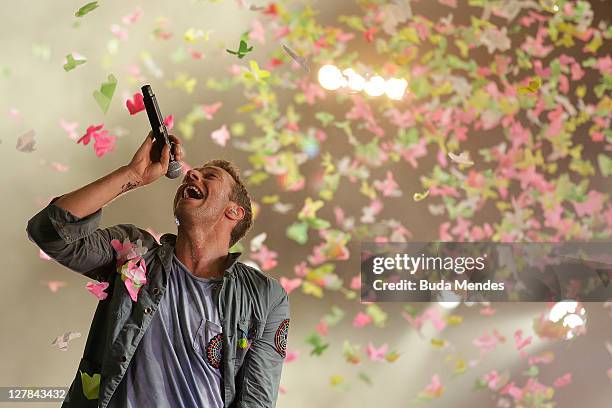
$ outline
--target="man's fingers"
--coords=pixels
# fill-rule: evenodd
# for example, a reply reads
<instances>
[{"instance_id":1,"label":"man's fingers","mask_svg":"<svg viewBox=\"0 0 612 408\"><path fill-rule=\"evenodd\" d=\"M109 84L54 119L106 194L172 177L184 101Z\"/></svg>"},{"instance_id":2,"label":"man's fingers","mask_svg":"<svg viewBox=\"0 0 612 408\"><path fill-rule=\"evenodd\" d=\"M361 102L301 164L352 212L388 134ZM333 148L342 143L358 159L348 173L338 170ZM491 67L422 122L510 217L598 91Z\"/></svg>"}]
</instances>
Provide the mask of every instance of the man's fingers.
<instances>
[{"instance_id":1,"label":"man's fingers","mask_svg":"<svg viewBox=\"0 0 612 408\"><path fill-rule=\"evenodd\" d=\"M182 147L182 143L180 139L173 135L168 135L169 139L173 144L173 148L172 152L174 155L176 160L180 160L179 161L183 159L185 155L185 151Z\"/></svg>"},{"instance_id":2,"label":"man's fingers","mask_svg":"<svg viewBox=\"0 0 612 408\"><path fill-rule=\"evenodd\" d=\"M170 156L170 147L167 145L165 145L161 153L161 163L163 168L163 172L164 174L167 172L169 164Z\"/></svg>"}]
</instances>

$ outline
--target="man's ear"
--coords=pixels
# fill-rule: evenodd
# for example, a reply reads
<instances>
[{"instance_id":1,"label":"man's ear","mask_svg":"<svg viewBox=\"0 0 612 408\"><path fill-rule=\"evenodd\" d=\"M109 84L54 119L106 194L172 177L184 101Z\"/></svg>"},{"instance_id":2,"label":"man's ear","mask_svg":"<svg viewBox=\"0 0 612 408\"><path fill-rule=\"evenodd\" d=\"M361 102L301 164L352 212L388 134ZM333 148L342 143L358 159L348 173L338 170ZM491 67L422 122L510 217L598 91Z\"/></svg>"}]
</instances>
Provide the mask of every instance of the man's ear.
<instances>
[{"instance_id":1,"label":"man's ear","mask_svg":"<svg viewBox=\"0 0 612 408\"><path fill-rule=\"evenodd\" d=\"M232 206L227 212L229 218L233 220L239 220L243 218L244 216L244 210L242 207L238 206Z\"/></svg>"}]
</instances>

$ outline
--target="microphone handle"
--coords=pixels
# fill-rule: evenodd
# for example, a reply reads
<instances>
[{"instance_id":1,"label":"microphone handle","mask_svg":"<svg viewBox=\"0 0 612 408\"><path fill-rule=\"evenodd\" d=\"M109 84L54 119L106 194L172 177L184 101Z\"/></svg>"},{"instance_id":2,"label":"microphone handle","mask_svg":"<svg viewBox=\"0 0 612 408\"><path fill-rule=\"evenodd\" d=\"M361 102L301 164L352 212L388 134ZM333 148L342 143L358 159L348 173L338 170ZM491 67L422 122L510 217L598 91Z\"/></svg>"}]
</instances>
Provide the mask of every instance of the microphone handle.
<instances>
[{"instance_id":1,"label":"microphone handle","mask_svg":"<svg viewBox=\"0 0 612 408\"><path fill-rule=\"evenodd\" d=\"M169 140L167 130L155 96L150 85L145 85L141 88L143 95L143 100L155 140L159 143L162 143L170 146L170 162L168 172L166 173L166 177L171 178L175 178L176 168L178 165L180 168L180 163L176 162L173 152L173 147L174 143Z\"/></svg>"}]
</instances>

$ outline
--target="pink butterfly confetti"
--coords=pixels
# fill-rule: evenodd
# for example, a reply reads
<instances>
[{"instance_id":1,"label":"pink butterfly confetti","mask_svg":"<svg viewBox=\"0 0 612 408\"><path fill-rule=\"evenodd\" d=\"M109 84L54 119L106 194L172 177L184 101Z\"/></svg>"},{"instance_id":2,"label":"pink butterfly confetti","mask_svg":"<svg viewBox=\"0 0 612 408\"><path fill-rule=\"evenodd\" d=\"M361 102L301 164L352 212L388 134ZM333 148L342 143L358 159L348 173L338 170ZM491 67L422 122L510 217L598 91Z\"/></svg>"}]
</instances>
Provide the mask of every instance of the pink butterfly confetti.
<instances>
[{"instance_id":1,"label":"pink butterfly confetti","mask_svg":"<svg viewBox=\"0 0 612 408\"><path fill-rule=\"evenodd\" d=\"M274 251L269 250L269 248L263 243L259 251L251 254L251 258L259 263L260 266L263 272L274 268L277 264L277 259L278 253Z\"/></svg>"},{"instance_id":2,"label":"pink butterfly confetti","mask_svg":"<svg viewBox=\"0 0 612 408\"><path fill-rule=\"evenodd\" d=\"M96 126L92 125L87 128L86 134L81 137L76 143L83 143L84 145L88 145L92 137L94 138L94 150L97 157L102 157L107 153L112 151L114 147L117 137L109 135L107 130L100 130L103 128L103 124Z\"/></svg>"},{"instance_id":3,"label":"pink butterfly confetti","mask_svg":"<svg viewBox=\"0 0 612 408\"><path fill-rule=\"evenodd\" d=\"M69 138L73 140L77 140L79 137L76 130L78 127L78 123L76 122L70 122L66 121L62 118L61 120L60 118L60 125L63 130L67 133Z\"/></svg>"},{"instance_id":4,"label":"pink butterfly confetti","mask_svg":"<svg viewBox=\"0 0 612 408\"><path fill-rule=\"evenodd\" d=\"M301 278L289 279L285 277L280 277L279 281L284 289L289 294L294 290L300 287L302 280Z\"/></svg>"},{"instance_id":5,"label":"pink butterfly confetti","mask_svg":"<svg viewBox=\"0 0 612 408\"><path fill-rule=\"evenodd\" d=\"M138 258L144 255L149 250L142 245L142 241L139 239L134 243L130 242L128 238L125 238L122 244L118 239L111 240L111 244L117 253L117 266L122 265L125 261Z\"/></svg>"},{"instance_id":6,"label":"pink butterfly confetti","mask_svg":"<svg viewBox=\"0 0 612 408\"><path fill-rule=\"evenodd\" d=\"M225 147L227 142L230 138L230 134L228 130L226 125L223 125L222 127L212 132L211 137L218 145Z\"/></svg>"},{"instance_id":7,"label":"pink butterfly confetti","mask_svg":"<svg viewBox=\"0 0 612 408\"><path fill-rule=\"evenodd\" d=\"M144 14L143 10L139 7L138 7L131 13L122 17L122 23L126 25L133 24L140 20L140 19Z\"/></svg>"},{"instance_id":8,"label":"pink butterfly confetti","mask_svg":"<svg viewBox=\"0 0 612 408\"><path fill-rule=\"evenodd\" d=\"M481 354L489 353L491 351L496 347L500 340L498 336L494 335L490 335L489 333L485 332L483 335L473 340L473 345L477 347L481 350Z\"/></svg>"},{"instance_id":9,"label":"pink butterfly confetti","mask_svg":"<svg viewBox=\"0 0 612 408\"><path fill-rule=\"evenodd\" d=\"M141 287L147 283L146 276L146 264L144 259L140 257L129 260L118 269L118 271L121 275L121 277L124 282L130 296L134 302L137 302L137 296Z\"/></svg>"},{"instance_id":10,"label":"pink butterfly confetti","mask_svg":"<svg viewBox=\"0 0 612 408\"><path fill-rule=\"evenodd\" d=\"M370 342L369 342L366 348L366 353L371 361L377 362L378 361L385 361L385 356L388 348L388 344L386 343L381 346L377 348Z\"/></svg>"},{"instance_id":11,"label":"pink butterfly confetti","mask_svg":"<svg viewBox=\"0 0 612 408\"><path fill-rule=\"evenodd\" d=\"M484 375L484 380L487 384L487 386L491 389L497 389L501 379L496 369Z\"/></svg>"},{"instance_id":12,"label":"pink butterfly confetti","mask_svg":"<svg viewBox=\"0 0 612 408\"><path fill-rule=\"evenodd\" d=\"M15 108L11 108L8 113L10 117L11 117L17 121L18 123L21 119L21 114L19 110Z\"/></svg>"},{"instance_id":13,"label":"pink butterfly confetti","mask_svg":"<svg viewBox=\"0 0 612 408\"><path fill-rule=\"evenodd\" d=\"M285 363L291 362L297 360L300 354L300 352L298 351L291 351L287 350L286 355L284 362Z\"/></svg>"},{"instance_id":14,"label":"pink butterfly confetti","mask_svg":"<svg viewBox=\"0 0 612 408\"><path fill-rule=\"evenodd\" d=\"M566 386L571 383L572 379L572 374L570 373L566 373L566 374L554 380L553 385L556 388L560 388Z\"/></svg>"},{"instance_id":15,"label":"pink butterfly confetti","mask_svg":"<svg viewBox=\"0 0 612 408\"><path fill-rule=\"evenodd\" d=\"M521 329L518 329L514 334L516 349L520 351L522 349L531 343L532 339L532 336L527 337L523 338Z\"/></svg>"},{"instance_id":16,"label":"pink butterfly confetti","mask_svg":"<svg viewBox=\"0 0 612 408\"><path fill-rule=\"evenodd\" d=\"M53 169L59 172L66 172L69 170L69 166L61 164L62 163L52 162L50 164Z\"/></svg>"},{"instance_id":17,"label":"pink butterfly confetti","mask_svg":"<svg viewBox=\"0 0 612 408\"><path fill-rule=\"evenodd\" d=\"M326 336L328 333L328 325L326 321L322 319L316 326L315 328L318 333L322 336Z\"/></svg>"},{"instance_id":18,"label":"pink butterfly confetti","mask_svg":"<svg viewBox=\"0 0 612 408\"><path fill-rule=\"evenodd\" d=\"M254 20L252 25L252 29L250 33L249 34L249 39L253 40L257 40L261 45L265 44L265 32L264 27L259 20Z\"/></svg>"},{"instance_id":19,"label":"pink butterfly confetti","mask_svg":"<svg viewBox=\"0 0 612 408\"><path fill-rule=\"evenodd\" d=\"M367 314L362 312L358 312L353 321L353 326L357 328L359 328L363 327L372 323L372 318L371 316Z\"/></svg>"},{"instance_id":20,"label":"pink butterfly confetti","mask_svg":"<svg viewBox=\"0 0 612 408\"><path fill-rule=\"evenodd\" d=\"M174 123L174 116L172 115L168 115L164 120L164 124L166 127L169 132L173 127Z\"/></svg>"},{"instance_id":21,"label":"pink butterfly confetti","mask_svg":"<svg viewBox=\"0 0 612 408\"><path fill-rule=\"evenodd\" d=\"M128 35L127 30L126 30L119 25L117 24L112 24L110 29L112 34L117 38L122 41L126 41L128 37Z\"/></svg>"},{"instance_id":22,"label":"pink butterfly confetti","mask_svg":"<svg viewBox=\"0 0 612 408\"><path fill-rule=\"evenodd\" d=\"M42 281L41 283L45 284L52 293L56 293L58 292L60 288L67 286L67 282L61 281L52 280L50 281Z\"/></svg>"},{"instance_id":23,"label":"pink butterfly confetti","mask_svg":"<svg viewBox=\"0 0 612 408\"><path fill-rule=\"evenodd\" d=\"M102 282L96 283L92 282L88 282L86 285L87 290L100 300L105 300L108 295L105 291L108 287L109 286L109 282Z\"/></svg>"},{"instance_id":24,"label":"pink butterfly confetti","mask_svg":"<svg viewBox=\"0 0 612 408\"><path fill-rule=\"evenodd\" d=\"M130 114L130 115L134 115L144 110L145 110L144 99L142 93L138 92L136 93L135 93L132 100L128 99L126 102L126 106Z\"/></svg>"},{"instance_id":25,"label":"pink butterfly confetti","mask_svg":"<svg viewBox=\"0 0 612 408\"><path fill-rule=\"evenodd\" d=\"M425 393L428 397L433 398L441 396L444 391L445 387L442 385L438 374L436 374L432 376L432 378L430 384L428 384L424 390L424 395Z\"/></svg>"},{"instance_id":26,"label":"pink butterfly confetti","mask_svg":"<svg viewBox=\"0 0 612 408\"><path fill-rule=\"evenodd\" d=\"M222 106L222 102L218 102L208 105L203 105L201 106L202 110L204 113L204 117L208 120L212 120L212 119L214 115Z\"/></svg>"}]
</instances>

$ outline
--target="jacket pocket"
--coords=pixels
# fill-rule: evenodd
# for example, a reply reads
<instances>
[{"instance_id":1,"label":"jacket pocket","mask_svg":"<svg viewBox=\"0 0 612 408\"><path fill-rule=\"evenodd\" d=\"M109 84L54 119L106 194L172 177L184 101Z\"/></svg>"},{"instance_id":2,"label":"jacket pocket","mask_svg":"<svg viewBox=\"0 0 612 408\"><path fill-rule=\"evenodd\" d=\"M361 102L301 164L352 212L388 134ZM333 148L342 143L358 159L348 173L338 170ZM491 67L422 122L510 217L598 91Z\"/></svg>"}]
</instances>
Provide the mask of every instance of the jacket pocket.
<instances>
[{"instance_id":1,"label":"jacket pocket","mask_svg":"<svg viewBox=\"0 0 612 408\"><path fill-rule=\"evenodd\" d=\"M202 357L209 366L215 369L221 369L223 350L223 338L222 327L218 324L206 319L202 319L193 341L193 347L195 352Z\"/></svg>"}]
</instances>

